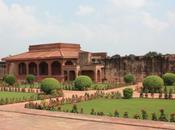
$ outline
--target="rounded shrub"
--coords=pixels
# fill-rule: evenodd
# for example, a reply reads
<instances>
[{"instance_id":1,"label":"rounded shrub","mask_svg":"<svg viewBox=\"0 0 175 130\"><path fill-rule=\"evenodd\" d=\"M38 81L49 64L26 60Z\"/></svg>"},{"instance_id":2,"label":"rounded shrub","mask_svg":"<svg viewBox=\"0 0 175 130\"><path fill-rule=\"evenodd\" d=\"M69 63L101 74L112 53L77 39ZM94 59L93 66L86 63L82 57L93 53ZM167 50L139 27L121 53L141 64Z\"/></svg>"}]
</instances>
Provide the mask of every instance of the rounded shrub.
<instances>
[{"instance_id":1,"label":"rounded shrub","mask_svg":"<svg viewBox=\"0 0 175 130\"><path fill-rule=\"evenodd\" d=\"M123 97L124 99L128 99L132 98L133 94L133 89L131 88L125 88L123 91Z\"/></svg>"},{"instance_id":2,"label":"rounded shrub","mask_svg":"<svg viewBox=\"0 0 175 130\"><path fill-rule=\"evenodd\" d=\"M35 80L35 76L31 74L30 74L26 76L26 80L29 84L33 84Z\"/></svg>"},{"instance_id":3,"label":"rounded shrub","mask_svg":"<svg viewBox=\"0 0 175 130\"><path fill-rule=\"evenodd\" d=\"M128 84L134 83L135 79L134 75L133 75L129 73L130 74L126 74L124 77L124 82Z\"/></svg>"},{"instance_id":4,"label":"rounded shrub","mask_svg":"<svg viewBox=\"0 0 175 130\"><path fill-rule=\"evenodd\" d=\"M154 91L155 93L157 90L160 91L164 84L164 82L162 78L158 76L154 75L150 75L152 76L148 76L144 79L143 84L144 90L148 90L150 92Z\"/></svg>"},{"instance_id":5,"label":"rounded shrub","mask_svg":"<svg viewBox=\"0 0 175 130\"><path fill-rule=\"evenodd\" d=\"M16 82L16 77L13 75L6 75L3 80L6 82L4 83L8 83L6 84L13 86Z\"/></svg>"},{"instance_id":6,"label":"rounded shrub","mask_svg":"<svg viewBox=\"0 0 175 130\"><path fill-rule=\"evenodd\" d=\"M77 77L74 82L75 84L75 88L78 90L84 90L89 87L91 87L92 83L92 81L90 77L82 75L82 76Z\"/></svg>"},{"instance_id":7,"label":"rounded shrub","mask_svg":"<svg viewBox=\"0 0 175 130\"><path fill-rule=\"evenodd\" d=\"M54 90L60 89L60 83L58 82L59 81L54 78L46 78L42 80L41 83L41 90L47 94L51 94Z\"/></svg>"},{"instance_id":8,"label":"rounded shrub","mask_svg":"<svg viewBox=\"0 0 175 130\"><path fill-rule=\"evenodd\" d=\"M175 74L173 73L167 73L163 75L163 78L165 85L173 85L175 82Z\"/></svg>"}]
</instances>

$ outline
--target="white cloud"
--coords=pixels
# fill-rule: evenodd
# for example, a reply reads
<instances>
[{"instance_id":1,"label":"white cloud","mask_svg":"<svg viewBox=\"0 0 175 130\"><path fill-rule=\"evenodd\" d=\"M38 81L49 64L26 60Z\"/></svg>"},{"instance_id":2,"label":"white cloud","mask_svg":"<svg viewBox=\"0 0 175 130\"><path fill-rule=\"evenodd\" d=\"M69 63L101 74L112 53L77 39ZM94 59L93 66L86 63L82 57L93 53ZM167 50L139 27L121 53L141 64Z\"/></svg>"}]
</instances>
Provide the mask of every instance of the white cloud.
<instances>
[{"instance_id":1,"label":"white cloud","mask_svg":"<svg viewBox=\"0 0 175 130\"><path fill-rule=\"evenodd\" d=\"M152 15L147 13L142 14L143 10L135 11L129 11L135 8L139 9L145 6L147 0L112 0L115 2L115 6L110 3L99 8L94 5L93 7L81 5L77 11L76 15L82 16L91 14L95 12L96 13L96 19L89 19L89 17L79 17L84 19L83 20L79 19L79 21L74 22L73 19L65 22L63 17L58 16L54 14L54 16L50 15L50 12L40 12L39 7L35 8L30 6L26 6L18 4L14 4L8 5L4 1L0 0L0 43L1 47L0 58L8 55L9 54L14 54L19 53L25 51L29 44L53 42L71 42L80 43L83 49L97 51L106 51L114 54L117 53L121 54L133 52L134 53L143 53L152 49L152 44L159 45L159 43L167 42L167 38L163 38L169 36L169 45L171 45L174 40L171 31L163 35L155 37L155 32L145 29L140 21L143 20L144 25L154 30L158 31L162 31L169 27L169 22L160 21L156 18L152 17ZM174 14L172 11L169 15L169 18L174 19ZM45 13L44 18L38 16L38 13ZM126 7L131 8L124 12L120 10L124 7L126 10ZM96 12L96 8L100 10L101 8L101 12ZM111 11L115 13L106 13L106 11ZM149 44L150 46L145 47L144 45ZM119 7L120 6L121 8L117 8L116 5ZM158 38L160 41L156 42Z\"/></svg>"},{"instance_id":2,"label":"white cloud","mask_svg":"<svg viewBox=\"0 0 175 130\"><path fill-rule=\"evenodd\" d=\"M158 31L163 31L163 30L168 28L169 27L169 23L167 22L161 21L153 17L148 13L144 13L143 16L143 24L150 28L155 30Z\"/></svg>"},{"instance_id":3,"label":"white cloud","mask_svg":"<svg viewBox=\"0 0 175 130\"><path fill-rule=\"evenodd\" d=\"M112 1L117 7L121 7L122 8L124 7L129 8L127 7L132 8L140 8L144 6L145 6L146 2L146 0L112 0Z\"/></svg>"},{"instance_id":4,"label":"white cloud","mask_svg":"<svg viewBox=\"0 0 175 130\"><path fill-rule=\"evenodd\" d=\"M76 13L77 15L81 15L82 16L91 14L95 12L95 9L92 7L85 5L80 5L78 11Z\"/></svg>"},{"instance_id":5,"label":"white cloud","mask_svg":"<svg viewBox=\"0 0 175 130\"><path fill-rule=\"evenodd\" d=\"M175 26L175 11L169 11L168 13L168 17L169 23Z\"/></svg>"}]
</instances>

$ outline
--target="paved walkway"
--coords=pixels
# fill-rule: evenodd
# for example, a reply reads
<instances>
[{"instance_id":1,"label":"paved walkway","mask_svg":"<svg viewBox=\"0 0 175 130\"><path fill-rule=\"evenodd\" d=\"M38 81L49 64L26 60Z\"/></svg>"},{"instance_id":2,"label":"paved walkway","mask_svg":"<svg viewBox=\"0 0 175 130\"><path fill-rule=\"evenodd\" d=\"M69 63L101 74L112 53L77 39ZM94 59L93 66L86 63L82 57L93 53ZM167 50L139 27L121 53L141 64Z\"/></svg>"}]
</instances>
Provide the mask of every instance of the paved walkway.
<instances>
[{"instance_id":1,"label":"paved walkway","mask_svg":"<svg viewBox=\"0 0 175 130\"><path fill-rule=\"evenodd\" d=\"M135 130L155 130L162 129L171 130L175 130L175 124L163 122L158 122L148 121L129 119L116 118L106 117L101 117L88 115L76 114L57 112L43 111L39 110L25 109L24 106L25 103L19 103L17 104L12 104L0 106L0 130L59 130L57 129L66 130L98 130L114 130L118 129ZM85 92L69 91L64 91L65 97L71 97L73 93L74 94L80 95L84 95ZM117 88L119 89L107 90L105 92L117 91L121 91L125 88ZM134 89L136 87L134 86L128 86ZM88 93L92 93L96 91L88 91Z\"/></svg>"}]
</instances>

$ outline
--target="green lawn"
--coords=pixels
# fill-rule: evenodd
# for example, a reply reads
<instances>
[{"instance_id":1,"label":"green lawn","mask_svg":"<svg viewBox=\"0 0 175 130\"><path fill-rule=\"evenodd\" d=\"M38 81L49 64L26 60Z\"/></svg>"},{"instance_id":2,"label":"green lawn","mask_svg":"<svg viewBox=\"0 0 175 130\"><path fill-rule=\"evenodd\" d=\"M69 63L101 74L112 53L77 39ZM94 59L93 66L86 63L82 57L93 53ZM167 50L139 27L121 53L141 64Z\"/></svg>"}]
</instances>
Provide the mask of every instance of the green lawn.
<instances>
[{"instance_id":1,"label":"green lawn","mask_svg":"<svg viewBox=\"0 0 175 130\"><path fill-rule=\"evenodd\" d=\"M37 94L32 93L28 93L16 92L0 92L0 99L7 99L5 98L11 99L15 98L16 99L22 98L29 99L32 97L37 97Z\"/></svg>"},{"instance_id":2,"label":"green lawn","mask_svg":"<svg viewBox=\"0 0 175 130\"><path fill-rule=\"evenodd\" d=\"M133 118L132 117L136 114L140 114L141 116L141 110L143 109L147 111L149 115L149 118L151 118L151 113L156 112L158 115L160 109L164 109L166 114L168 114L175 113L175 101L173 100L154 99L116 99L97 99L93 100L84 102L81 102L77 104L78 109L79 111L82 107L84 111L84 113L89 114L90 114L92 108L94 108L96 112L104 112L105 114L109 114L109 113L113 114L115 110L118 110L119 114L120 112L120 117L123 117L123 113L128 111L129 117ZM72 109L72 105L71 104L67 104L62 106L62 110L68 110Z\"/></svg>"}]
</instances>

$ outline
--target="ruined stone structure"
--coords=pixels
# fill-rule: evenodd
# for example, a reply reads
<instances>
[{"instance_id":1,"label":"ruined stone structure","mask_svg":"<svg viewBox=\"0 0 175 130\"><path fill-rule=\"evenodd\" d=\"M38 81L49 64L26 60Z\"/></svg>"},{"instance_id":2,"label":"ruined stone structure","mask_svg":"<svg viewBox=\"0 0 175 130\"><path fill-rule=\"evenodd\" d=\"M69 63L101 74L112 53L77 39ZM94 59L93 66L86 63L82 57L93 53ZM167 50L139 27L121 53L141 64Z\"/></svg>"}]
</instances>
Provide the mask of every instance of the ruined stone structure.
<instances>
[{"instance_id":1,"label":"ruined stone structure","mask_svg":"<svg viewBox=\"0 0 175 130\"><path fill-rule=\"evenodd\" d=\"M13 74L19 79L24 80L26 76L26 75L31 74L36 75L37 79L40 80L46 77L53 77L59 80L60 81L71 81L75 79L78 75L87 75L91 77L94 82L101 82L103 77L102 76L102 71L104 67L104 65L103 64L99 64L95 61L104 60L106 57L106 53L93 53L87 52L80 50L80 46L81 45L77 44L54 43L50 44L36 45L29 46L29 51L21 54L8 57L2 59L6 62L6 69L7 73L12 74Z\"/></svg>"},{"instance_id":2,"label":"ruined stone structure","mask_svg":"<svg viewBox=\"0 0 175 130\"><path fill-rule=\"evenodd\" d=\"M4 71L6 70L5 67L5 62L0 61L0 79L2 79L6 72Z\"/></svg>"},{"instance_id":3,"label":"ruined stone structure","mask_svg":"<svg viewBox=\"0 0 175 130\"><path fill-rule=\"evenodd\" d=\"M31 74L36 75L37 79L40 80L46 77L54 77L60 81L71 81L75 79L79 75L87 75L91 77L94 82L100 82L104 81L113 82L123 82L123 76L128 73L132 73L136 77L136 81L142 81L145 76L152 74L161 75L167 72L175 72L175 55L155 55L137 56L131 55L123 57L116 55L111 57L107 57L107 53L99 52L101 53L93 53L81 50L79 44L52 43L52 44L35 45L29 46L29 51L21 54L4 58L3 59L6 63L6 72L12 74L16 75L17 78L24 80L27 74Z\"/></svg>"},{"instance_id":4,"label":"ruined stone structure","mask_svg":"<svg viewBox=\"0 0 175 130\"><path fill-rule=\"evenodd\" d=\"M136 78L136 81L142 81L144 77L149 75L154 74L162 76L162 74L166 73L167 72L175 72L175 55L166 55L148 56L136 56L132 55L123 57L118 56L120 55L116 55L112 57L107 59L106 60L105 64L106 63L105 67L106 71L105 70L106 76L105 78L109 81L113 82L114 81L123 82L123 76L128 73L132 73Z\"/></svg>"}]
</instances>

